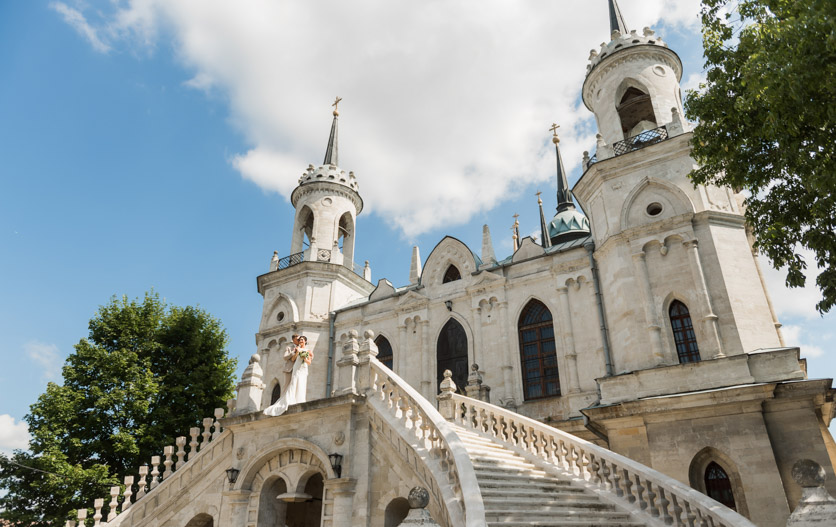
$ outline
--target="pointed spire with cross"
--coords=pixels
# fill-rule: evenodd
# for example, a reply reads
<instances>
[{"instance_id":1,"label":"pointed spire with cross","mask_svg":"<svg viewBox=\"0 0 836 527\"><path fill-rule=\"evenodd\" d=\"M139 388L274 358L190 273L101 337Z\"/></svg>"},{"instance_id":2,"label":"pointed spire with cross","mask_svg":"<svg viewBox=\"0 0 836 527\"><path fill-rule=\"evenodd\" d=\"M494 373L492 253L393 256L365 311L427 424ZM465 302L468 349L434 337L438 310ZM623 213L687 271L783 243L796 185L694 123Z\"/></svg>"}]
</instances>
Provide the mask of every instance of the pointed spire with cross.
<instances>
[{"instance_id":1,"label":"pointed spire with cross","mask_svg":"<svg viewBox=\"0 0 836 527\"><path fill-rule=\"evenodd\" d=\"M610 20L611 34L615 31L619 31L622 36L628 33L624 19L616 0L608 0L609 8L609 16Z\"/></svg>"},{"instance_id":2,"label":"pointed spire with cross","mask_svg":"<svg viewBox=\"0 0 836 527\"><path fill-rule=\"evenodd\" d=\"M332 125L327 147L323 164L338 166L338 118L339 114L338 109L338 104L342 99L338 95L332 105L334 108Z\"/></svg>"},{"instance_id":3,"label":"pointed spire with cross","mask_svg":"<svg viewBox=\"0 0 836 527\"><path fill-rule=\"evenodd\" d=\"M553 132L552 142L555 144L556 154L557 186L557 213L561 212L570 208L574 209L574 205L571 191L569 188L566 172L562 161L562 157L559 148L559 144L560 140L557 134L557 130L560 126L554 123L549 130Z\"/></svg>"},{"instance_id":4,"label":"pointed spire with cross","mask_svg":"<svg viewBox=\"0 0 836 527\"><path fill-rule=\"evenodd\" d=\"M543 193L539 190L536 194L538 201L539 212L540 216L541 236L541 245L545 248L551 247L551 242L549 232L545 218L542 205L542 200L539 196Z\"/></svg>"}]
</instances>

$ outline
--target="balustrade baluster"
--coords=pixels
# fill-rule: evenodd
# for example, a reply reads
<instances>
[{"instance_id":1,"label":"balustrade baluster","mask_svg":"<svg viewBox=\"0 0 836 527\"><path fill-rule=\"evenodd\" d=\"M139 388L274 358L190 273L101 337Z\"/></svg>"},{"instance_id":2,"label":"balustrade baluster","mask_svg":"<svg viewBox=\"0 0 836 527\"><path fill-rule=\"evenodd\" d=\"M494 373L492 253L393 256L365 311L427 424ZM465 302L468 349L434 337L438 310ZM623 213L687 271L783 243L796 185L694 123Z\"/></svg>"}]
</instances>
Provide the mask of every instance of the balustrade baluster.
<instances>
[{"instance_id":1,"label":"balustrade baluster","mask_svg":"<svg viewBox=\"0 0 836 527\"><path fill-rule=\"evenodd\" d=\"M572 451L573 449L573 456L572 454L573 459L574 471L575 474L581 476L580 454L578 446L573 446Z\"/></svg>"},{"instance_id":2,"label":"balustrade baluster","mask_svg":"<svg viewBox=\"0 0 836 527\"><path fill-rule=\"evenodd\" d=\"M685 517L688 527L695 527L695 521L697 517L692 510L690 503L686 500L684 503L685 513Z\"/></svg>"},{"instance_id":3,"label":"balustrade baluster","mask_svg":"<svg viewBox=\"0 0 836 527\"><path fill-rule=\"evenodd\" d=\"M679 527L684 526L684 522L682 520L682 514L683 510L679 503L678 497L672 493L671 496L671 503L672 501L671 509L673 513L673 517L675 525Z\"/></svg>"},{"instance_id":4,"label":"balustrade baluster","mask_svg":"<svg viewBox=\"0 0 836 527\"><path fill-rule=\"evenodd\" d=\"M191 440L189 444L190 448L188 455L188 460L190 460L197 454L198 444L198 438L200 434L200 427L191 427L189 431L190 436Z\"/></svg>"},{"instance_id":5,"label":"balustrade baluster","mask_svg":"<svg viewBox=\"0 0 836 527\"><path fill-rule=\"evenodd\" d=\"M666 496L666 492L664 488L657 485L657 489L659 498L658 506L660 514L665 524L669 525L673 523L673 519L668 509L669 501Z\"/></svg>"},{"instance_id":6,"label":"balustrade baluster","mask_svg":"<svg viewBox=\"0 0 836 527\"><path fill-rule=\"evenodd\" d=\"M654 491L654 487L653 483L649 480L645 479L645 484L647 492L648 506L652 517L658 517L659 513L657 505L655 502L655 499L657 495ZM658 491L658 485L656 489Z\"/></svg>"},{"instance_id":7,"label":"balustrade baluster","mask_svg":"<svg viewBox=\"0 0 836 527\"><path fill-rule=\"evenodd\" d=\"M589 471L590 477L592 481L595 485L599 485L601 481L600 475L599 473L600 465L597 458L594 454L589 454Z\"/></svg>"},{"instance_id":8,"label":"balustrade baluster","mask_svg":"<svg viewBox=\"0 0 836 527\"><path fill-rule=\"evenodd\" d=\"M587 477L590 471L590 457L591 453L587 452L584 448L579 448L579 452L580 458L579 457L580 465L579 475L583 480L588 480Z\"/></svg>"},{"instance_id":9,"label":"balustrade baluster","mask_svg":"<svg viewBox=\"0 0 836 527\"><path fill-rule=\"evenodd\" d=\"M110 488L110 492L111 500L109 504L109 511L106 522L109 522L116 518L117 514L118 502L118 497L120 493L120 486L114 486Z\"/></svg>"},{"instance_id":10,"label":"balustrade baluster","mask_svg":"<svg viewBox=\"0 0 836 527\"><path fill-rule=\"evenodd\" d=\"M175 443L177 446L177 451L176 453L177 457L177 461L175 465L175 470L179 470L186 462L185 456L186 457L185 447L187 439L184 435L176 438Z\"/></svg>"},{"instance_id":11,"label":"balustrade baluster","mask_svg":"<svg viewBox=\"0 0 836 527\"><path fill-rule=\"evenodd\" d=\"M214 415L215 421L214 419L213 425L214 431L212 437L213 440L217 438L222 432L221 427L219 420L224 416L224 408L214 408Z\"/></svg>"},{"instance_id":12,"label":"balustrade baluster","mask_svg":"<svg viewBox=\"0 0 836 527\"><path fill-rule=\"evenodd\" d=\"M623 482L627 499L629 503L635 503L636 499L632 491L633 483L630 477L630 475L627 469L623 469L622 472L623 478Z\"/></svg>"},{"instance_id":13,"label":"balustrade baluster","mask_svg":"<svg viewBox=\"0 0 836 527\"><path fill-rule=\"evenodd\" d=\"M647 500L645 496L645 489L640 476L636 474L635 479L637 498L639 505L641 510L644 511L648 506Z\"/></svg>"},{"instance_id":14,"label":"balustrade baluster","mask_svg":"<svg viewBox=\"0 0 836 527\"><path fill-rule=\"evenodd\" d=\"M94 527L98 527L100 525L102 517L101 510L104 504L104 498L94 499L94 517L93 515L94 523Z\"/></svg>"},{"instance_id":15,"label":"balustrade baluster","mask_svg":"<svg viewBox=\"0 0 836 527\"><path fill-rule=\"evenodd\" d=\"M213 423L213 419L210 417L206 417L208 418L204 418L202 422L204 429L202 436L203 440L199 449L203 450L207 448L211 438L211 427Z\"/></svg>"},{"instance_id":16,"label":"balustrade baluster","mask_svg":"<svg viewBox=\"0 0 836 527\"><path fill-rule=\"evenodd\" d=\"M620 483L621 479L621 476L619 472L619 466L615 463L611 463L612 471L612 477L613 485L615 489L616 496L620 498L624 496L624 493Z\"/></svg>"},{"instance_id":17,"label":"balustrade baluster","mask_svg":"<svg viewBox=\"0 0 836 527\"><path fill-rule=\"evenodd\" d=\"M162 476L163 480L167 479L172 473L171 469L171 465L173 464L172 458L174 451L174 446L164 446L164 456L165 458L163 463L165 467Z\"/></svg>"},{"instance_id":18,"label":"balustrade baluster","mask_svg":"<svg viewBox=\"0 0 836 527\"><path fill-rule=\"evenodd\" d=\"M612 489L612 484L610 478L611 470L608 461L604 459L601 459L601 471L603 484L604 488L608 491Z\"/></svg>"},{"instance_id":19,"label":"balustrade baluster","mask_svg":"<svg viewBox=\"0 0 836 527\"><path fill-rule=\"evenodd\" d=\"M152 469L151 474L150 489L153 490L159 483L158 475L159 477L159 472L158 468L161 460L160 456L152 456L152 463L151 461Z\"/></svg>"},{"instance_id":20,"label":"balustrade baluster","mask_svg":"<svg viewBox=\"0 0 836 527\"><path fill-rule=\"evenodd\" d=\"M125 488L123 496L124 496L122 507L123 512L128 509L132 505L131 498L133 494L132 487L134 483L134 476L125 476L124 481Z\"/></svg>"},{"instance_id":21,"label":"balustrade baluster","mask_svg":"<svg viewBox=\"0 0 836 527\"><path fill-rule=\"evenodd\" d=\"M137 501L141 498L146 494L146 481L148 473L148 465L144 465L139 467L139 475L140 477L138 485L137 493L136 497Z\"/></svg>"}]
</instances>

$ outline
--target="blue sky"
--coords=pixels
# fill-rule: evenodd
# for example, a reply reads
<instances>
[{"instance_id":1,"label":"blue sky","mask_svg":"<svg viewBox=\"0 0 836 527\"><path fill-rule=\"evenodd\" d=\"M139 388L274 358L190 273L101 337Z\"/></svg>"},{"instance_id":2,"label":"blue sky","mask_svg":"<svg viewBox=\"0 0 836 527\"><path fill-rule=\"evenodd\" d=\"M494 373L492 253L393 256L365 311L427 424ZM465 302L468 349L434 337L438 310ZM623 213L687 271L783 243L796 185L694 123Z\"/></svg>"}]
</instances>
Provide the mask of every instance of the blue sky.
<instances>
[{"instance_id":1,"label":"blue sky","mask_svg":"<svg viewBox=\"0 0 836 527\"><path fill-rule=\"evenodd\" d=\"M519 213L524 235L539 230L535 192L542 189L546 208L555 207L553 163L548 127L557 120L571 183L579 177L581 152L594 148L594 120L578 99L589 50L607 38L606 2L564 1L426 3L363 1L353 3L195 0L0 1L0 348L0 451L24 445L26 434L20 420L48 382L60 380L60 367L73 345L86 335L88 318L114 294L136 297L153 288L174 305L198 304L222 320L230 335L230 351L244 365L252 352L261 306L254 277L266 271L273 251L288 255L293 211L286 199L306 165L321 162L330 125L330 101L341 95L341 166L356 173L367 208L358 218L356 260L370 260L374 281L384 276L399 286L407 281L412 244L418 244L424 257L445 234L454 235L479 250L482 223L491 227L498 256L510 254L512 213ZM832 346L836 318L815 314L816 289L784 291L780 272L764 270L789 343L803 346L811 377L833 377L836 367ZM622 9L631 28L652 25L683 58L685 87L697 86L702 70L696 0L622 0Z\"/></svg>"}]
</instances>

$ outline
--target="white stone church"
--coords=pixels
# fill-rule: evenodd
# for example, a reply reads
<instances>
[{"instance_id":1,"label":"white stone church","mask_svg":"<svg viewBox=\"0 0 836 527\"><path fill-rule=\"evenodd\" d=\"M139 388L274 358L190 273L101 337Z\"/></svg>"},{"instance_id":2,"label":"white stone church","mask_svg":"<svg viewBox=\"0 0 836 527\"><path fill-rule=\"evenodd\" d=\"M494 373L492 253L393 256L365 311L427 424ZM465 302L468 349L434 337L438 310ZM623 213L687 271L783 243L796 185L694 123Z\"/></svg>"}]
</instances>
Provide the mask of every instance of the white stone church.
<instances>
[{"instance_id":1,"label":"white stone church","mask_svg":"<svg viewBox=\"0 0 836 527\"><path fill-rule=\"evenodd\" d=\"M356 217L363 209L359 176L341 169L338 160L338 113L336 109L323 165L307 167L290 199L296 210L289 257L275 258L256 284L265 299L253 356L227 413L220 411L182 438L95 506L95 524L163 527L394 526L431 521L443 526L784 526L803 493L791 474L796 461L809 458L823 467L831 495L836 491L836 446L827 428L834 414L832 379L809 379L798 348L785 345L744 222L741 196L729 188L693 186L686 175L696 166L690 155L691 125L682 119L680 58L650 29L628 31L615 2L610 0L611 41L591 53L581 96L599 126L596 154L584 158L582 177L570 190L555 133L557 184L556 215L548 221L541 203L541 237L515 237L515 252L498 258L486 226L478 252L451 236L440 240L423 263L414 248L409 284L371 283L369 267L355 264ZM307 401L276 418L260 412L280 397L284 351L292 334L305 334L315 354L307 387ZM416 486L428 490L427 508L409 510L408 494Z\"/></svg>"}]
</instances>

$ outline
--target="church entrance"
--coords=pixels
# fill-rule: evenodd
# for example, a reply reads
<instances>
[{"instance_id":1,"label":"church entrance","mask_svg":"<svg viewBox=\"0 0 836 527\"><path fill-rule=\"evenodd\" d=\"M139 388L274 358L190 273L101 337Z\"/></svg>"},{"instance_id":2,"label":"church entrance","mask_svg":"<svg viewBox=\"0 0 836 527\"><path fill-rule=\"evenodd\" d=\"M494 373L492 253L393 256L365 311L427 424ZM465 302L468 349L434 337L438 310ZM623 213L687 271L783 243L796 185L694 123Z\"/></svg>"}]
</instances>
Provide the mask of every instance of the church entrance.
<instances>
[{"instance_id":1,"label":"church entrance","mask_svg":"<svg viewBox=\"0 0 836 527\"><path fill-rule=\"evenodd\" d=\"M437 345L437 382L435 388L436 392L443 378L443 372L448 369L452 372L452 379L456 385L459 393L464 394L464 389L467 384L468 372L468 353L467 338L464 328L456 319L450 318L439 334Z\"/></svg>"},{"instance_id":2,"label":"church entrance","mask_svg":"<svg viewBox=\"0 0 836 527\"><path fill-rule=\"evenodd\" d=\"M319 527L321 523L322 501L324 482L322 475L314 474L308 480L305 486L303 496L295 495L292 502L277 498L282 495L289 499L285 482L281 477L263 486L259 502L258 527Z\"/></svg>"}]
</instances>

